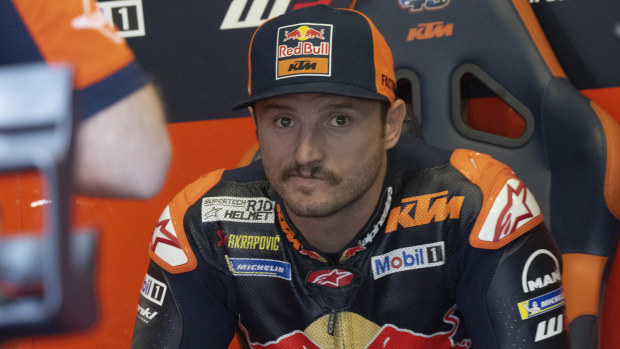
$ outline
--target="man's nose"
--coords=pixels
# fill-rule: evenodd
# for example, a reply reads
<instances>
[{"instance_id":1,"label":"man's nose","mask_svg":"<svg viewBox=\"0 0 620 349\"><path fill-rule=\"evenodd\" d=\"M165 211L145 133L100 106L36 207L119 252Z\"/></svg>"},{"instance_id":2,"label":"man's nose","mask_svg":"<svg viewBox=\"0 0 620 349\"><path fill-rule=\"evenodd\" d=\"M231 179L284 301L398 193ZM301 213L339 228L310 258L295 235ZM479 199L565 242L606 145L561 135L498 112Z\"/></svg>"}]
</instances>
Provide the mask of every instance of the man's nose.
<instances>
[{"instance_id":1,"label":"man's nose","mask_svg":"<svg viewBox=\"0 0 620 349\"><path fill-rule=\"evenodd\" d=\"M310 165L314 163L319 162L323 159L323 146L319 132L315 129L310 127L305 127L301 129L296 143L295 156L296 161L301 165Z\"/></svg>"}]
</instances>

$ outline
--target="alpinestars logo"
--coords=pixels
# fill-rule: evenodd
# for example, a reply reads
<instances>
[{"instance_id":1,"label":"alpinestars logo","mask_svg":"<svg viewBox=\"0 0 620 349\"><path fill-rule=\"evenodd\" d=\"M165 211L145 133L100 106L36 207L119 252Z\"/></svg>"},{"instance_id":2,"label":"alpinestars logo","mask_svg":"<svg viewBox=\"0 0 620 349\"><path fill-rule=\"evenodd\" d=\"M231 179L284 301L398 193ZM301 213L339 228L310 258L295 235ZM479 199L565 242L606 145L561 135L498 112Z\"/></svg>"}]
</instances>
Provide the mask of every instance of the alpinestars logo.
<instances>
[{"instance_id":1,"label":"alpinestars logo","mask_svg":"<svg viewBox=\"0 0 620 349\"><path fill-rule=\"evenodd\" d=\"M115 29L112 23L105 18L101 11L88 0L82 0L83 13L73 19L71 23L72 27L76 29L85 29L96 30L111 41L117 43L122 43L124 40Z\"/></svg>"},{"instance_id":2,"label":"alpinestars logo","mask_svg":"<svg viewBox=\"0 0 620 349\"><path fill-rule=\"evenodd\" d=\"M171 219L169 206L166 206L152 234L151 247L152 252L165 262L174 267L187 263L188 259L180 244L178 237Z\"/></svg>"},{"instance_id":3,"label":"alpinestars logo","mask_svg":"<svg viewBox=\"0 0 620 349\"><path fill-rule=\"evenodd\" d=\"M499 193L494 202L485 221L479 234L479 239L485 241L496 242L506 237L527 223L540 216L541 212L539 207L532 193L525 186L522 182L516 179L509 179Z\"/></svg>"},{"instance_id":4,"label":"alpinestars logo","mask_svg":"<svg viewBox=\"0 0 620 349\"><path fill-rule=\"evenodd\" d=\"M341 269L325 269L312 272L308 275L306 282L333 288L336 288L348 285L353 281L354 274L348 271Z\"/></svg>"},{"instance_id":5,"label":"alpinestars logo","mask_svg":"<svg viewBox=\"0 0 620 349\"><path fill-rule=\"evenodd\" d=\"M516 188L510 185L506 185L507 193L507 203L501 213L497 224L495 228L495 238L498 240L513 232L522 221L527 220L533 217L533 214L527 202L527 191L523 183L519 182Z\"/></svg>"}]
</instances>

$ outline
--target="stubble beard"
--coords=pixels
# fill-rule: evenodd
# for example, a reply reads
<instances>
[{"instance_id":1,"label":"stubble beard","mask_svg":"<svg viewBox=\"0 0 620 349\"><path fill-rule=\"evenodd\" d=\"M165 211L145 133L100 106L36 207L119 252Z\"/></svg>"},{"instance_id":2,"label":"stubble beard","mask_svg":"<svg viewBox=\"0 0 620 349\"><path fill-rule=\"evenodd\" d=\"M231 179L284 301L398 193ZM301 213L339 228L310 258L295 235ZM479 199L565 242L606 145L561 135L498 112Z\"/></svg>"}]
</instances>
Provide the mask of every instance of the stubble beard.
<instances>
[{"instance_id":1,"label":"stubble beard","mask_svg":"<svg viewBox=\"0 0 620 349\"><path fill-rule=\"evenodd\" d=\"M378 178L381 166L381 154L377 152L370 163L372 167L361 169L354 173L348 174L346 178L340 177L333 172L321 166L315 166L309 169L297 164L293 164L283 169L277 181L271 184L283 199L287 210L298 216L308 218L325 218L344 211L352 207L369 189ZM313 198L314 190L310 189L287 187L286 183L290 178L304 170L310 170L311 177L323 180L333 189L332 194L322 198Z\"/></svg>"}]
</instances>

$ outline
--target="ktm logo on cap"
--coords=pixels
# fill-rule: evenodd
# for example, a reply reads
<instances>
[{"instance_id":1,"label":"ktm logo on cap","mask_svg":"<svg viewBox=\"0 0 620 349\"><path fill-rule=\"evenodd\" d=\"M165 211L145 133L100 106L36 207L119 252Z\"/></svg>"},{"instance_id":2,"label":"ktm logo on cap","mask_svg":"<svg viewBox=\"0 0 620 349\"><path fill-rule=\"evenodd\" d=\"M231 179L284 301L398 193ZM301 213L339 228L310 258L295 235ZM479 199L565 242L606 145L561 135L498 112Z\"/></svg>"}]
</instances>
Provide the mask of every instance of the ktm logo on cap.
<instances>
[{"instance_id":1,"label":"ktm logo on cap","mask_svg":"<svg viewBox=\"0 0 620 349\"><path fill-rule=\"evenodd\" d=\"M291 25L278 28L276 74L275 78L278 79L299 76L307 76L311 75L320 76L331 76L332 25L312 23L298 23L300 24Z\"/></svg>"}]
</instances>

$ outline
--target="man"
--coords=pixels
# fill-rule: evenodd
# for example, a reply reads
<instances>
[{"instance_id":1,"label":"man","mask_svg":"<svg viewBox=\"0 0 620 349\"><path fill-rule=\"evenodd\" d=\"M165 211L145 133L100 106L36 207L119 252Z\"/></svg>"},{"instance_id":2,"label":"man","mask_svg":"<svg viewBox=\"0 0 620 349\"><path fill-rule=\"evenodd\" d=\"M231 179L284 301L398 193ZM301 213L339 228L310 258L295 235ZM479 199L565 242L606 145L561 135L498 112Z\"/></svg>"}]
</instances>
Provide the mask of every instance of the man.
<instances>
[{"instance_id":1,"label":"man","mask_svg":"<svg viewBox=\"0 0 620 349\"><path fill-rule=\"evenodd\" d=\"M185 188L168 204L154 230L149 253L152 259L142 287L133 341L133 347L226 348L235 332L245 348L496 348L565 347L567 339L562 326L564 304L560 278L560 257L533 196L508 167L483 154L465 150L444 151L400 134L405 112L404 102L395 98L392 56L384 39L371 22L359 12L316 6L288 13L264 23L253 35L249 57L249 98L236 107L249 106L255 121L262 160L243 168L207 174ZM529 312L536 301L539 310Z\"/></svg>"},{"instance_id":2,"label":"man","mask_svg":"<svg viewBox=\"0 0 620 349\"><path fill-rule=\"evenodd\" d=\"M135 61L133 54L123 39L103 16L93 0L48 1L26 0L0 0L0 65L7 66L31 62L44 61L51 64L60 63L68 64L73 68L75 79L74 107L79 123L77 127L74 179L76 193L102 197L149 198L158 193L167 175L171 154L171 149L162 105L154 88L147 80Z\"/></svg>"}]
</instances>

